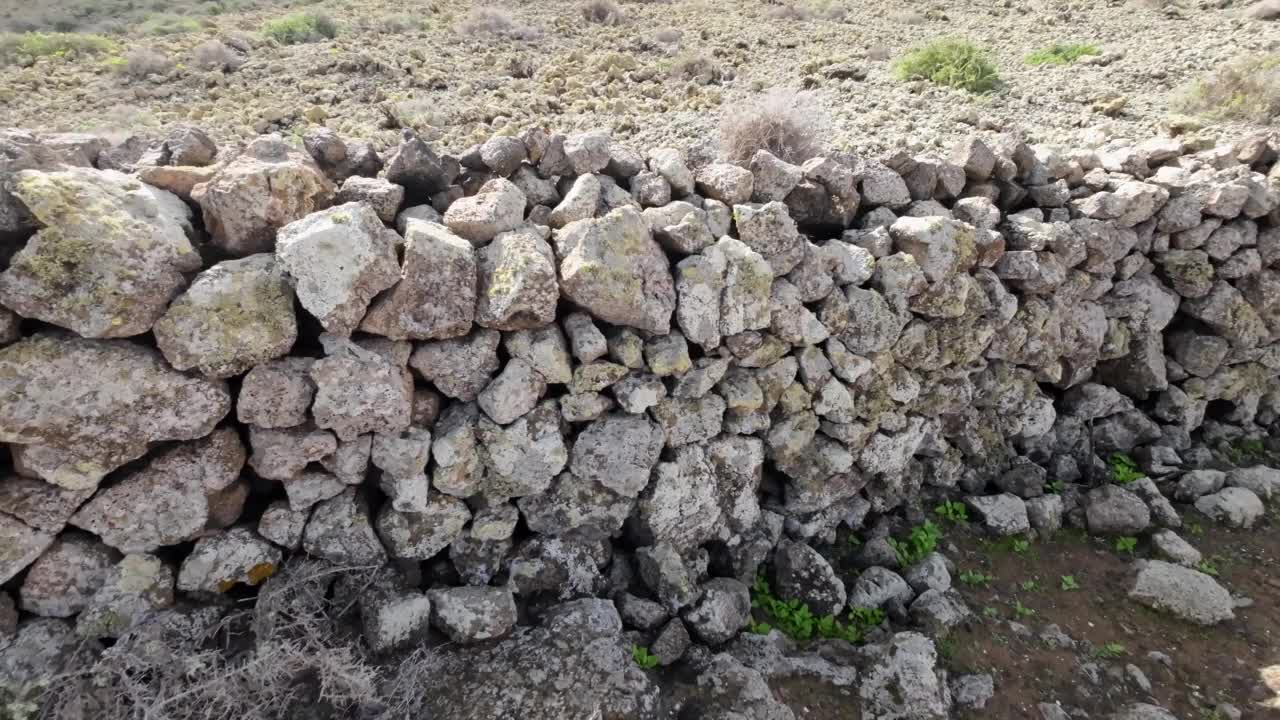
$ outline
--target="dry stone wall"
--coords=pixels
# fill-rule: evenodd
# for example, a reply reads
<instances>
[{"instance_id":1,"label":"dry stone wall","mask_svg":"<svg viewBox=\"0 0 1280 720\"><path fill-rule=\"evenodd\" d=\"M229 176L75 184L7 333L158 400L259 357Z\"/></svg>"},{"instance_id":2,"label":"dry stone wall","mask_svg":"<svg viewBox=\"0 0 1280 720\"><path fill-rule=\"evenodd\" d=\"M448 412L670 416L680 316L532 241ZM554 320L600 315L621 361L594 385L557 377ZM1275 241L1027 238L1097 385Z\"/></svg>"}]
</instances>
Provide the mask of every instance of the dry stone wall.
<instances>
[{"instance_id":1,"label":"dry stone wall","mask_svg":"<svg viewBox=\"0 0 1280 720\"><path fill-rule=\"evenodd\" d=\"M990 532L1051 531L1064 522L1119 535L1177 523L1167 498L1243 513L1217 477L1195 475L1214 443L1270 434L1280 416L1280 173L1276 142L1260 136L1214 147L1188 147L1175 137L1072 151L973 137L941 157L828 155L793 165L761 150L747 166L688 166L678 149L628 149L601 133L500 135L453 158L409 132L384 160L367 145L314 130L299 149L272 135L221 151L199 130L179 128L141 157L92 137L0 132L0 436L11 460L0 481L0 581L27 623L53 617L86 638L114 638L153 610L258 584L297 552L347 565L395 564L404 584L364 605L366 633L377 650L403 644L430 621L459 643L502 636L525 610L580 597L620 595L627 625L649 631L678 616L695 642L723 644L747 623L749 582L770 558L781 585L833 612L861 589L843 587L805 543L830 540L840 524L868 533L860 563L893 566L886 519L936 497L963 496ZM1151 480L1136 488L1098 487L1112 453L1130 453ZM1249 490L1266 496L1278 489L1268 475Z\"/></svg>"}]
</instances>

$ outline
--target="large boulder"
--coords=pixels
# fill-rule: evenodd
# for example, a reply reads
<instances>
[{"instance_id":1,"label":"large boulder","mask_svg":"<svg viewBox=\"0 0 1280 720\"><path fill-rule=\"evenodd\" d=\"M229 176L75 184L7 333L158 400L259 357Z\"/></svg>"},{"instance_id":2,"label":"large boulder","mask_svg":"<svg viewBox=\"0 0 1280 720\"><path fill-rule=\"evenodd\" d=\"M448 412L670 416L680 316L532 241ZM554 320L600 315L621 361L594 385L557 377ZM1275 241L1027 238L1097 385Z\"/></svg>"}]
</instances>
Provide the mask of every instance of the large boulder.
<instances>
[{"instance_id":1,"label":"large boulder","mask_svg":"<svg viewBox=\"0 0 1280 720\"><path fill-rule=\"evenodd\" d=\"M1211 625L1234 618L1234 604L1230 593L1210 576L1196 570L1157 560L1148 560L1140 564L1132 587L1128 594L1129 598L1149 607L1168 612L1181 619L1201 625Z\"/></svg>"},{"instance_id":2,"label":"large boulder","mask_svg":"<svg viewBox=\"0 0 1280 720\"><path fill-rule=\"evenodd\" d=\"M651 235L648 224L636 208L624 207L610 212L601 218L577 221L556 232L554 239L560 263L561 288L564 295L598 319L612 324L628 326L659 334L667 334L676 304L675 289L667 257Z\"/></svg>"},{"instance_id":3,"label":"large boulder","mask_svg":"<svg viewBox=\"0 0 1280 720\"><path fill-rule=\"evenodd\" d=\"M298 295L299 302L330 333L349 335L360 323L374 296L398 283L401 273L396 253L396 234L383 226L375 211L365 203L350 203L309 215L282 228L275 248L276 256Z\"/></svg>"},{"instance_id":4,"label":"large boulder","mask_svg":"<svg viewBox=\"0 0 1280 720\"><path fill-rule=\"evenodd\" d=\"M191 192L192 199L200 205L213 245L230 255L239 256L273 251L278 229L328 205L334 194L334 186L306 154L290 148L278 135L268 135L257 138L246 147L244 153L225 166L207 182L195 186Z\"/></svg>"},{"instance_id":5,"label":"large boulder","mask_svg":"<svg viewBox=\"0 0 1280 720\"><path fill-rule=\"evenodd\" d=\"M147 332L185 285L184 273L199 269L201 261L190 240L190 211L179 198L116 172L73 168L54 172L20 171L13 183L13 193L26 205L41 229L12 259L0 278L0 303L21 315L68 328L85 337L127 337Z\"/></svg>"},{"instance_id":6,"label":"large boulder","mask_svg":"<svg viewBox=\"0 0 1280 720\"><path fill-rule=\"evenodd\" d=\"M360 325L362 331L397 339L423 340L458 337L470 332L475 313L476 289L476 256L471 244L439 224L428 222L412 222L405 226L403 260L399 283L373 303Z\"/></svg>"},{"instance_id":7,"label":"large boulder","mask_svg":"<svg viewBox=\"0 0 1280 720\"><path fill-rule=\"evenodd\" d=\"M188 376L169 367L158 352L125 341L91 340L51 334L34 336L0 350L0 429L0 441L74 449L75 464L86 463L100 471L89 487L109 471L144 454L150 443L174 440L190 440L207 435L230 410L231 398L225 382Z\"/></svg>"},{"instance_id":8,"label":"large boulder","mask_svg":"<svg viewBox=\"0 0 1280 720\"><path fill-rule=\"evenodd\" d=\"M180 370L195 369L208 377L225 378L241 374L262 363L288 353L297 337L293 291L276 259L271 254L258 254L241 259L222 262L200 274L184 294L178 297L156 323L154 329L157 344L170 364Z\"/></svg>"}]
</instances>

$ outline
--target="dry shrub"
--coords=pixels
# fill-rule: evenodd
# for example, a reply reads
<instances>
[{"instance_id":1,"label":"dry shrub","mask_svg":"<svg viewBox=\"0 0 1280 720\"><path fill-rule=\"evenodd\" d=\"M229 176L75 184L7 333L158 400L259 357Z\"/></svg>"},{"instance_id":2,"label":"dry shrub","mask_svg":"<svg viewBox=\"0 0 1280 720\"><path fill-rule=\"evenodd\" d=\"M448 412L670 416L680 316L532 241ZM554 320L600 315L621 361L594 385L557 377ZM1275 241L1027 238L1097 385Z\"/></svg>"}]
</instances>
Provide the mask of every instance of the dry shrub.
<instances>
[{"instance_id":1,"label":"dry shrub","mask_svg":"<svg viewBox=\"0 0 1280 720\"><path fill-rule=\"evenodd\" d=\"M587 22L606 25L616 25L621 23L625 18L622 10L614 0L588 0L580 6L580 11L583 17Z\"/></svg>"},{"instance_id":2,"label":"dry shrub","mask_svg":"<svg viewBox=\"0 0 1280 720\"><path fill-rule=\"evenodd\" d=\"M161 53L154 50L144 48L132 51L125 57L124 71L127 75L135 79L141 79L151 75L162 75L168 73L174 66L173 61Z\"/></svg>"},{"instance_id":3,"label":"dry shrub","mask_svg":"<svg viewBox=\"0 0 1280 720\"><path fill-rule=\"evenodd\" d=\"M541 36L541 31L534 27L517 23L508 11L494 7L476 6L471 9L467 16L455 29L459 34L474 36L492 35L511 39L532 40Z\"/></svg>"},{"instance_id":4,"label":"dry shrub","mask_svg":"<svg viewBox=\"0 0 1280 720\"><path fill-rule=\"evenodd\" d=\"M672 74L677 77L697 82L701 84L711 84L720 82L723 78L723 72L719 64L705 55L694 51L690 51L681 54L672 62Z\"/></svg>"},{"instance_id":5,"label":"dry shrub","mask_svg":"<svg viewBox=\"0 0 1280 720\"><path fill-rule=\"evenodd\" d=\"M757 150L764 149L787 162L798 163L820 154L822 148L820 139L824 128L824 114L814 94L785 88L773 88L751 102L747 107L727 113L721 122L721 151L727 161L746 166Z\"/></svg>"},{"instance_id":6,"label":"dry shrub","mask_svg":"<svg viewBox=\"0 0 1280 720\"><path fill-rule=\"evenodd\" d=\"M192 52L192 64L196 67L203 70L216 70L224 72L233 72L245 63L245 58L222 42L217 40L209 40L195 47Z\"/></svg>"},{"instance_id":7,"label":"dry shrub","mask_svg":"<svg viewBox=\"0 0 1280 720\"><path fill-rule=\"evenodd\" d=\"M1267 56L1240 58L1219 67L1207 76L1193 83L1175 103L1183 110L1217 119L1245 120L1266 125L1280 120L1280 53Z\"/></svg>"},{"instance_id":8,"label":"dry shrub","mask_svg":"<svg viewBox=\"0 0 1280 720\"><path fill-rule=\"evenodd\" d=\"M353 717L378 704L379 671L368 661L363 646L342 629L338 619L351 608L326 599L329 584L344 575L358 584L365 569L339 568L313 559L293 563L265 585L254 610L235 613L220 621L198 620L210 607L187 614L164 612L126 634L94 660L84 662L53 681L45 697L42 717L58 720L109 718L116 720L275 720L279 718L319 716L321 706L333 712L332 717ZM233 655L220 646L243 647L249 641L249 648Z\"/></svg>"},{"instance_id":9,"label":"dry shrub","mask_svg":"<svg viewBox=\"0 0 1280 720\"><path fill-rule=\"evenodd\" d=\"M793 5L782 5L770 9L767 14L770 18L778 20L807 21L811 15L810 11L806 8Z\"/></svg>"}]
</instances>

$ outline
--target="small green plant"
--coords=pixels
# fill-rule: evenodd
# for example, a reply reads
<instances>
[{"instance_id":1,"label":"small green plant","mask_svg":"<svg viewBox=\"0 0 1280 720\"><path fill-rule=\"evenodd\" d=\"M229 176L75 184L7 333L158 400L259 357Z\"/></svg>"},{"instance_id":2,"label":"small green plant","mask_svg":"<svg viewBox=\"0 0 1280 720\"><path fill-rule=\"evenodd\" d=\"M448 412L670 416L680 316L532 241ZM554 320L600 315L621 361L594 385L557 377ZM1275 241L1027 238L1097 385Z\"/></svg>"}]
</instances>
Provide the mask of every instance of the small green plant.
<instances>
[{"instance_id":1,"label":"small green plant","mask_svg":"<svg viewBox=\"0 0 1280 720\"><path fill-rule=\"evenodd\" d=\"M935 640L935 645L938 657L945 662L951 662L956 656L958 649L958 645L955 637L944 637Z\"/></svg>"},{"instance_id":2,"label":"small green plant","mask_svg":"<svg viewBox=\"0 0 1280 720\"><path fill-rule=\"evenodd\" d=\"M1145 476L1137 468L1136 460L1124 453L1113 453L1108 460L1108 465L1113 483L1120 485L1127 485Z\"/></svg>"},{"instance_id":3,"label":"small green plant","mask_svg":"<svg viewBox=\"0 0 1280 720\"><path fill-rule=\"evenodd\" d=\"M762 575L757 575L751 589L753 607L768 615L772 623L751 621L748 627L751 632L758 634L766 634L775 628L794 640L807 641L816 636L831 639L841 639L851 642L860 642L866 629L880 625L884 620L884 613L877 609L851 607L845 622L832 615L818 617L799 599L783 600L773 595L770 585Z\"/></svg>"},{"instance_id":4,"label":"small green plant","mask_svg":"<svg viewBox=\"0 0 1280 720\"><path fill-rule=\"evenodd\" d=\"M884 611L878 608L853 607L849 609L848 618L849 623L857 628L864 633L869 630L879 627L883 624L886 618Z\"/></svg>"},{"instance_id":5,"label":"small green plant","mask_svg":"<svg viewBox=\"0 0 1280 720\"><path fill-rule=\"evenodd\" d=\"M947 501L935 507L934 511L936 515L955 524L966 523L968 519L966 506L962 503L957 501Z\"/></svg>"},{"instance_id":6,"label":"small green plant","mask_svg":"<svg viewBox=\"0 0 1280 720\"><path fill-rule=\"evenodd\" d=\"M1061 584L1060 586L1063 591L1072 591L1080 589L1080 586L1073 575L1064 575L1060 577Z\"/></svg>"},{"instance_id":7,"label":"small green plant","mask_svg":"<svg viewBox=\"0 0 1280 720\"><path fill-rule=\"evenodd\" d=\"M1028 65L1038 66L1045 65L1067 65L1085 56L1100 55L1101 51L1094 45L1086 43L1061 43L1040 49L1026 56L1024 60Z\"/></svg>"},{"instance_id":8,"label":"small green plant","mask_svg":"<svg viewBox=\"0 0 1280 720\"><path fill-rule=\"evenodd\" d=\"M267 22L262 29L262 33L284 45L291 45L335 38L339 30L333 20L323 13L301 12Z\"/></svg>"},{"instance_id":9,"label":"small green plant","mask_svg":"<svg viewBox=\"0 0 1280 720\"><path fill-rule=\"evenodd\" d=\"M1127 554L1132 557L1135 553L1137 545L1137 538L1130 536L1122 536L1115 539L1114 548L1118 552Z\"/></svg>"},{"instance_id":10,"label":"small green plant","mask_svg":"<svg viewBox=\"0 0 1280 720\"><path fill-rule=\"evenodd\" d=\"M989 587L994 580L994 576L979 571L965 570L960 573L959 578L961 583L971 587Z\"/></svg>"},{"instance_id":11,"label":"small green plant","mask_svg":"<svg viewBox=\"0 0 1280 720\"><path fill-rule=\"evenodd\" d=\"M997 608L989 606L984 606L982 610L982 614L986 617L994 619L999 617L999 612Z\"/></svg>"},{"instance_id":12,"label":"small green plant","mask_svg":"<svg viewBox=\"0 0 1280 720\"><path fill-rule=\"evenodd\" d=\"M1094 649L1092 653L1094 657L1108 659L1115 659L1125 655L1127 651L1125 645L1118 643L1112 642Z\"/></svg>"},{"instance_id":13,"label":"small green plant","mask_svg":"<svg viewBox=\"0 0 1280 720\"><path fill-rule=\"evenodd\" d=\"M1206 558L1198 562L1196 566L1196 569L1205 574L1214 577L1218 577L1220 573L1218 566L1211 560Z\"/></svg>"},{"instance_id":14,"label":"small green plant","mask_svg":"<svg viewBox=\"0 0 1280 720\"><path fill-rule=\"evenodd\" d=\"M894 550L902 567L908 567L915 564L934 551L942 535L941 530L929 520L913 528L905 541L889 538L888 542Z\"/></svg>"},{"instance_id":15,"label":"small green plant","mask_svg":"<svg viewBox=\"0 0 1280 720\"><path fill-rule=\"evenodd\" d=\"M849 546L855 548L861 547L862 541L860 537L855 534L851 533L847 536L846 542Z\"/></svg>"},{"instance_id":16,"label":"small green plant","mask_svg":"<svg viewBox=\"0 0 1280 720\"><path fill-rule=\"evenodd\" d=\"M649 670L655 668L659 663L658 657L650 653L648 648L640 645L632 645L632 658L636 665L645 670Z\"/></svg>"},{"instance_id":17,"label":"small green plant","mask_svg":"<svg viewBox=\"0 0 1280 720\"><path fill-rule=\"evenodd\" d=\"M1043 489L1048 494L1060 494L1065 488L1065 483L1059 479L1055 479L1045 484Z\"/></svg>"},{"instance_id":18,"label":"small green plant","mask_svg":"<svg viewBox=\"0 0 1280 720\"><path fill-rule=\"evenodd\" d=\"M772 630L772 626L767 623L750 620L748 626L749 632L759 635L768 635Z\"/></svg>"},{"instance_id":19,"label":"small green plant","mask_svg":"<svg viewBox=\"0 0 1280 720\"><path fill-rule=\"evenodd\" d=\"M1029 551L1030 547L1030 541L1022 538L1011 538L1009 542L1009 549L1016 554L1023 555Z\"/></svg>"},{"instance_id":20,"label":"small green plant","mask_svg":"<svg viewBox=\"0 0 1280 720\"><path fill-rule=\"evenodd\" d=\"M1020 600L1015 600L1013 607L1014 612L1016 617L1020 618L1027 618L1036 615L1036 611L1023 605Z\"/></svg>"},{"instance_id":21,"label":"small green plant","mask_svg":"<svg viewBox=\"0 0 1280 720\"><path fill-rule=\"evenodd\" d=\"M1267 450L1262 439L1257 438L1239 439L1225 447L1225 455L1234 465L1241 466L1268 462L1274 460L1271 453Z\"/></svg>"},{"instance_id":22,"label":"small green plant","mask_svg":"<svg viewBox=\"0 0 1280 720\"><path fill-rule=\"evenodd\" d=\"M1202 537L1204 534L1204 528L1199 522L1189 522L1187 525L1187 529L1190 534L1195 537Z\"/></svg>"},{"instance_id":23,"label":"small green plant","mask_svg":"<svg viewBox=\"0 0 1280 720\"><path fill-rule=\"evenodd\" d=\"M987 52L970 42L958 39L943 39L931 43L908 54L895 63L893 69L896 77L901 80L927 80L937 84L961 89L978 94L990 92L998 88L1000 83L998 73Z\"/></svg>"},{"instance_id":24,"label":"small green plant","mask_svg":"<svg viewBox=\"0 0 1280 720\"><path fill-rule=\"evenodd\" d=\"M1041 588L1040 583L1032 578L1021 583L1020 586L1023 591L1032 592L1039 591Z\"/></svg>"}]
</instances>

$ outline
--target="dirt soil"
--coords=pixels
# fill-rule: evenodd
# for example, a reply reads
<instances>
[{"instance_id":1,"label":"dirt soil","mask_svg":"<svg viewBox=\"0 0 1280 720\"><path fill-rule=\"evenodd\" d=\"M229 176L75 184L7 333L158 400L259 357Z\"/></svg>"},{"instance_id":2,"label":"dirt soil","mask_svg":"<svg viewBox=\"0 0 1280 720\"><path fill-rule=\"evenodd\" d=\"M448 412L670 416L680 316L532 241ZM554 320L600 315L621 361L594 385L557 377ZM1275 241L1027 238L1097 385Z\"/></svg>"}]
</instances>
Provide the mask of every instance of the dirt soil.
<instances>
[{"instance_id":1,"label":"dirt soil","mask_svg":"<svg viewBox=\"0 0 1280 720\"><path fill-rule=\"evenodd\" d=\"M891 0L847 0L622 2L623 19L613 26L586 22L577 0L482 3L511 22L505 27L466 21L480 2L378 0L281 3L243 1L219 15L198 15L198 5L177 0L162 10L199 21L196 30L161 35L144 23L126 28L111 56L45 57L28 67L0 66L0 124L40 130L151 131L182 122L208 127L220 140L244 140L266 130L297 136L318 123L385 148L399 137L386 111L455 152L498 132L515 132L533 123L568 131L601 127L640 149L666 144L715 146L721 116L738 113L765 88L784 87L811 91L814 117L831 149L941 148L972 132L1020 131L1031 142L1084 145L1108 136L1142 139L1159 133L1190 84L1230 60L1280 50L1280 23L1246 19L1243 0L935 0L907 5ZM946 37L966 38L988 50L1004 85L992 94L980 95L894 78L893 61L927 42ZM336 38L283 47L261 34L264 23L299 10L328 13L339 25ZM1093 43L1102 54L1070 65L1029 66L1026 55L1059 43ZM194 48L215 39L235 47L241 65L233 73L201 69ZM159 55L160 72L131 75L136 52ZM1215 124L1208 131L1216 137L1238 139L1250 125ZM75 0L51 0L50 11Z\"/></svg>"}]
</instances>

